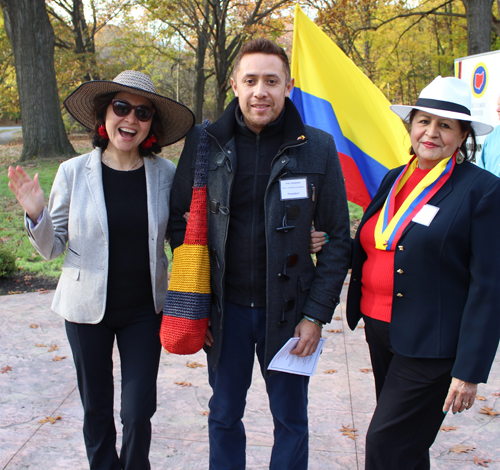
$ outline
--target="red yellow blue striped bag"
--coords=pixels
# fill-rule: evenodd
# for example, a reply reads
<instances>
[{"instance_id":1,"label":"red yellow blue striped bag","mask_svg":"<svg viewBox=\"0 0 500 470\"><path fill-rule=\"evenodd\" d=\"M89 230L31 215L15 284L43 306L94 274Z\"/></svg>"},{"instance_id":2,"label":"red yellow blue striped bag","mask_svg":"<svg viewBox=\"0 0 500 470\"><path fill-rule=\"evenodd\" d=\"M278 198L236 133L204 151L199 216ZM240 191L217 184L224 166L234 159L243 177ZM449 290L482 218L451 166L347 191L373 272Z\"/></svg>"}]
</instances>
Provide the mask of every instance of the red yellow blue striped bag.
<instances>
[{"instance_id":1,"label":"red yellow blue striped bag","mask_svg":"<svg viewBox=\"0 0 500 470\"><path fill-rule=\"evenodd\" d=\"M166 296L160 333L161 342L164 348L171 353L183 355L193 354L199 351L203 346L208 325L211 303L210 274L210 266L207 242L207 208L206 189L208 170L208 159L209 139L206 128L210 121L206 120L203 124L203 128L198 143L192 201L183 244L174 250L171 276L168 291Z\"/></svg>"}]
</instances>

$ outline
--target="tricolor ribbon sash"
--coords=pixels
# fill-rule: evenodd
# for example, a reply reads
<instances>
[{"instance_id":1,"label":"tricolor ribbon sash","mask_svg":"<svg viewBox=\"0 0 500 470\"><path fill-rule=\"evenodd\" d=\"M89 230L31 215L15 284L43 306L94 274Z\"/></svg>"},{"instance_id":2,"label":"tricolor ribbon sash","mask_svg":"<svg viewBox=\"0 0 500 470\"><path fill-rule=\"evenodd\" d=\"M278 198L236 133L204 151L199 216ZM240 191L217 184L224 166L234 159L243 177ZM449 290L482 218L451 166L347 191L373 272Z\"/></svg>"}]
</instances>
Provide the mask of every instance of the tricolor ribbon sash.
<instances>
[{"instance_id":1,"label":"tricolor ribbon sash","mask_svg":"<svg viewBox=\"0 0 500 470\"><path fill-rule=\"evenodd\" d=\"M414 172L418 163L416 156L411 159L402 171L394 183L381 211L375 229L375 240L376 248L380 250L394 251L398 241L406 227L420 210L437 192L441 188L451 175L455 166L456 159L454 155L441 161L421 180L404 201L395 214L395 202L396 196Z\"/></svg>"}]
</instances>

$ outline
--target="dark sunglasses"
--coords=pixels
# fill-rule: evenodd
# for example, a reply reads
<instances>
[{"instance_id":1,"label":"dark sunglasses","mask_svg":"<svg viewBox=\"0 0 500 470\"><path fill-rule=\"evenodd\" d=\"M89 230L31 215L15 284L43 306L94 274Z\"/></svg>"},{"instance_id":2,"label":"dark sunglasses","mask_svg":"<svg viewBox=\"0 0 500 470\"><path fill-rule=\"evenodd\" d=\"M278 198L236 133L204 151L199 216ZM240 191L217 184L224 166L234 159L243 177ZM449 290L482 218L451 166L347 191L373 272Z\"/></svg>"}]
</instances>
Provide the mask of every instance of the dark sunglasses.
<instances>
[{"instance_id":1,"label":"dark sunglasses","mask_svg":"<svg viewBox=\"0 0 500 470\"><path fill-rule=\"evenodd\" d=\"M130 114L131 110L135 110L135 115L139 121L145 122L149 121L152 117L156 109L143 105L134 106L124 100L114 99L111 102L113 110L116 116L120 117L124 117Z\"/></svg>"}]
</instances>

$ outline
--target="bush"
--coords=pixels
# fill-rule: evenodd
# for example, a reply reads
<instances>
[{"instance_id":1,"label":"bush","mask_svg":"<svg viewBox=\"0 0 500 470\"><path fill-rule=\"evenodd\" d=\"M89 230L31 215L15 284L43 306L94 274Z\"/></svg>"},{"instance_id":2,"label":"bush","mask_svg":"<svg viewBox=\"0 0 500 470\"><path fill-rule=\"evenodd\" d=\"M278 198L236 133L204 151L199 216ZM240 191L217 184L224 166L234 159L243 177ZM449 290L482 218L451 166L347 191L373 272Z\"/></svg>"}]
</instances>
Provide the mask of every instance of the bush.
<instances>
[{"instance_id":1,"label":"bush","mask_svg":"<svg viewBox=\"0 0 500 470\"><path fill-rule=\"evenodd\" d=\"M16 259L15 255L9 252L4 248L0 248L0 278L7 277L15 271L16 269L15 261Z\"/></svg>"}]
</instances>

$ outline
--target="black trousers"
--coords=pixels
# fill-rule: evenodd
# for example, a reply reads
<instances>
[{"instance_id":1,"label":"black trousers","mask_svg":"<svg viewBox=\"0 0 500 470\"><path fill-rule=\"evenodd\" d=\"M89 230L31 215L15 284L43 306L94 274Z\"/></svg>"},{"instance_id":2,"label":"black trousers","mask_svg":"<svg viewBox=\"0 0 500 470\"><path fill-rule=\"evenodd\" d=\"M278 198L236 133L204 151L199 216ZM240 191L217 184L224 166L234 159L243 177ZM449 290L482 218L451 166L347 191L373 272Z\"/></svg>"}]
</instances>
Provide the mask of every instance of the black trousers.
<instances>
[{"instance_id":1,"label":"black trousers","mask_svg":"<svg viewBox=\"0 0 500 470\"><path fill-rule=\"evenodd\" d=\"M389 332L390 324L364 316L366 337L369 347L375 380L377 399L377 405L366 436L366 470L430 470L429 449L436 437L445 416L442 410L451 382L451 375L454 359L435 359L406 357L395 353L391 346Z\"/></svg>"},{"instance_id":2,"label":"black trousers","mask_svg":"<svg viewBox=\"0 0 500 470\"><path fill-rule=\"evenodd\" d=\"M156 410L156 384L161 348L159 333L162 315L156 314L152 305L140 309L107 309L103 320L98 324L79 324L66 321L66 332L72 351L76 368L79 390L84 410L84 421L83 430L87 454L91 470L150 470L149 453L151 438L151 418ZM112 353L115 336L120 355L122 383L121 394L121 419L123 426L123 435L121 451L119 458L116 449L116 431L113 413L113 404L114 394Z\"/></svg>"}]
</instances>

